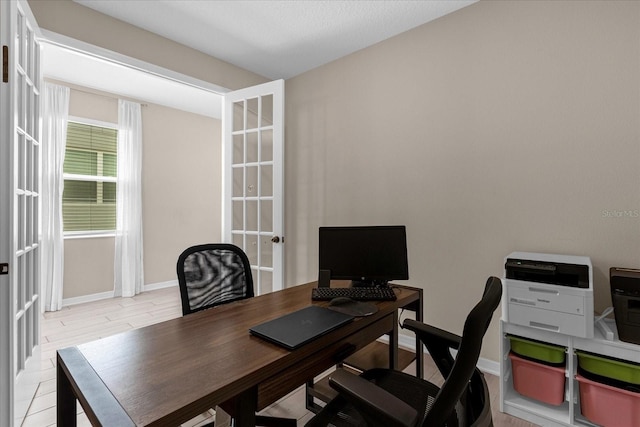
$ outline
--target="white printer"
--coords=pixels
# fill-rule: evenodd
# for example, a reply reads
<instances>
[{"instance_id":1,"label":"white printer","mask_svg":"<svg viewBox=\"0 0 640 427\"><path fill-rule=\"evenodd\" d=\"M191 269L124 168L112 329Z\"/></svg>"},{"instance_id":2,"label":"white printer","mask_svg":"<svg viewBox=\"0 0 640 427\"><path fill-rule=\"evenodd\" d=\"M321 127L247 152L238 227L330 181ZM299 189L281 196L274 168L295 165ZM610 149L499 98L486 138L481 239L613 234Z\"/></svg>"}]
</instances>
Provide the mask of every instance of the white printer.
<instances>
[{"instance_id":1,"label":"white printer","mask_svg":"<svg viewBox=\"0 0 640 427\"><path fill-rule=\"evenodd\" d=\"M583 338L593 338L594 319L593 278L592 264L589 257L522 252L513 252L505 258L505 267L503 311L503 318L506 322Z\"/></svg>"}]
</instances>

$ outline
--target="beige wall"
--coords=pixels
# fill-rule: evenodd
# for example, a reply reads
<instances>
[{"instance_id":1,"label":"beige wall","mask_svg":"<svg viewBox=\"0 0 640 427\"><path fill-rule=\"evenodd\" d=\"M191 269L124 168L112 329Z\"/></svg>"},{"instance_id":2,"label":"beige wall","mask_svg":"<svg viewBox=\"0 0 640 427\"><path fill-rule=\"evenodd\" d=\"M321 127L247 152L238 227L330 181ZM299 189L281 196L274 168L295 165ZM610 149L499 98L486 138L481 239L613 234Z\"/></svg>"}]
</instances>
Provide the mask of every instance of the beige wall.
<instances>
[{"instance_id":1,"label":"beige wall","mask_svg":"<svg viewBox=\"0 0 640 427\"><path fill-rule=\"evenodd\" d=\"M101 238L65 239L64 244L64 264L63 299L114 291L114 250L115 246L113 237L99 237ZM96 120L102 122L117 124L118 118L118 98L108 95L89 93L85 89L62 82L54 82L72 87L69 102L69 115L75 117Z\"/></svg>"},{"instance_id":2,"label":"beige wall","mask_svg":"<svg viewBox=\"0 0 640 427\"><path fill-rule=\"evenodd\" d=\"M504 257L512 251L537 251L591 256L594 267L596 309L610 305L608 270L611 266L640 267L640 19L640 2L532 2L481 1L458 12L286 81L286 198L287 280L290 285L317 278L317 227L323 225L359 224L407 224L411 284L425 288L425 319L452 331L461 331L464 315L480 297L485 280L490 275L502 276ZM498 361L498 311L485 341L483 357ZM631 216L616 217L614 211L631 211Z\"/></svg>"},{"instance_id":3,"label":"beige wall","mask_svg":"<svg viewBox=\"0 0 640 427\"><path fill-rule=\"evenodd\" d=\"M144 111L143 183L144 257L145 283L150 284L176 279L176 262L181 252L188 247L197 244L221 241L222 182L221 135L221 121L151 104Z\"/></svg>"},{"instance_id":4,"label":"beige wall","mask_svg":"<svg viewBox=\"0 0 640 427\"><path fill-rule=\"evenodd\" d=\"M144 256L145 284L153 284L176 280L175 264L179 254L190 245L220 240L221 192L221 140L220 121L214 119L153 104L148 104L142 107L143 135L143 163L142 167ZM65 239L64 299L112 291L114 280L114 238ZM117 123L117 99L111 95L89 93L83 90L72 90L70 100L70 115L108 122Z\"/></svg>"}]
</instances>

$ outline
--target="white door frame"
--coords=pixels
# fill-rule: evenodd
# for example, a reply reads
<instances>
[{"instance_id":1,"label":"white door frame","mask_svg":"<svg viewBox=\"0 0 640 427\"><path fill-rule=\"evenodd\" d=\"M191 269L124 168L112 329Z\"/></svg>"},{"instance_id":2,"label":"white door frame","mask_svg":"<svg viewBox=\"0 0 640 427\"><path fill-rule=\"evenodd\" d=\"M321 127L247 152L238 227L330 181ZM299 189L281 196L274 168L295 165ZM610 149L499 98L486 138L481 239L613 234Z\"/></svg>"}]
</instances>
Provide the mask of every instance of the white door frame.
<instances>
[{"instance_id":1,"label":"white door frame","mask_svg":"<svg viewBox=\"0 0 640 427\"><path fill-rule=\"evenodd\" d=\"M131 57L88 43L45 29L41 29L42 38L42 42L48 44L64 48L77 53L91 57L98 61L104 61L108 63L118 65L149 74L149 75L161 78L222 96L231 90L224 87L178 72L141 60Z\"/></svg>"}]
</instances>

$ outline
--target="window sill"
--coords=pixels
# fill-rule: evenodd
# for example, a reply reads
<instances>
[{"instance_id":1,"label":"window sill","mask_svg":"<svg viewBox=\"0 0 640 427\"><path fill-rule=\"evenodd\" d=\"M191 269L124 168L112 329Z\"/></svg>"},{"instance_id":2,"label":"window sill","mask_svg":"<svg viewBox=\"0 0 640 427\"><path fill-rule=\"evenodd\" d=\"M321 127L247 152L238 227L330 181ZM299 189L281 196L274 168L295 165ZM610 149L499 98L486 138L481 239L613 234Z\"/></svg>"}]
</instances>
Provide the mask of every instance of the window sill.
<instances>
[{"instance_id":1,"label":"window sill","mask_svg":"<svg viewBox=\"0 0 640 427\"><path fill-rule=\"evenodd\" d=\"M90 238L96 238L115 237L116 235L115 231L106 231L104 232L74 232L64 233L63 238L65 240L85 239Z\"/></svg>"}]
</instances>

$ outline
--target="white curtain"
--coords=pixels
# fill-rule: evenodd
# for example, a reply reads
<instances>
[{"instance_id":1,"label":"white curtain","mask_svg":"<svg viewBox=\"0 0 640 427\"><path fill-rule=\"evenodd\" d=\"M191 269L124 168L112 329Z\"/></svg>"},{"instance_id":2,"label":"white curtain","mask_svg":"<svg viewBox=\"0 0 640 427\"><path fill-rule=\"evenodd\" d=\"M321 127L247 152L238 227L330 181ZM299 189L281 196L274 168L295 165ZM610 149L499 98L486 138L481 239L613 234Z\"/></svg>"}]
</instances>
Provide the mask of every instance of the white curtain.
<instances>
[{"instance_id":1,"label":"white curtain","mask_svg":"<svg viewBox=\"0 0 640 427\"><path fill-rule=\"evenodd\" d=\"M115 296L131 297L141 292L144 280L143 267L142 203L141 194L142 133L141 112L141 104L119 99L118 126L116 202L117 207L115 249L115 281L114 292Z\"/></svg>"},{"instance_id":2,"label":"white curtain","mask_svg":"<svg viewBox=\"0 0 640 427\"><path fill-rule=\"evenodd\" d=\"M62 195L64 187L63 170L66 141L70 88L45 82L44 86L42 142L41 154L42 170L41 205L42 221L41 256L42 309L46 311L56 311L62 309L64 258L63 222L62 211Z\"/></svg>"}]
</instances>

